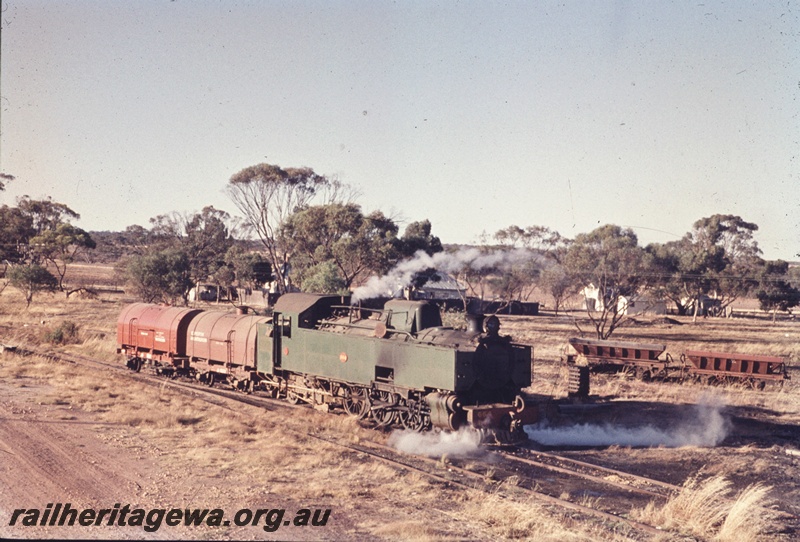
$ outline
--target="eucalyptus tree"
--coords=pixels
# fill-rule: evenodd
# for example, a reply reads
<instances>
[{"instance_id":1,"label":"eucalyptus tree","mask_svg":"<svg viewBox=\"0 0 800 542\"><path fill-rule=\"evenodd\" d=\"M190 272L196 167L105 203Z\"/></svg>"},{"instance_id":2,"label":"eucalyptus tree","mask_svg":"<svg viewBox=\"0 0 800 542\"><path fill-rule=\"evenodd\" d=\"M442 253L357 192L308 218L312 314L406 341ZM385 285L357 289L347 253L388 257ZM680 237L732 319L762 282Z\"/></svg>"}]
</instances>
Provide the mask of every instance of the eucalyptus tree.
<instances>
[{"instance_id":1,"label":"eucalyptus tree","mask_svg":"<svg viewBox=\"0 0 800 542\"><path fill-rule=\"evenodd\" d=\"M242 214L245 221L262 243L273 266L277 281L279 292L283 293L286 289L286 272L289 256L287 249L288 240L283 225L290 215L309 204L317 193L332 185L330 180L308 168L290 168L284 169L276 165L262 163L241 170L231 177L226 187L226 192Z\"/></svg>"},{"instance_id":2,"label":"eucalyptus tree","mask_svg":"<svg viewBox=\"0 0 800 542\"><path fill-rule=\"evenodd\" d=\"M679 240L666 243L649 245L647 251L653 257L654 281L663 295L675 303L679 314L686 314L690 307L694 309L693 318L697 318L701 296L711 296L719 300L720 308L724 309L737 299L752 294L760 282L758 277L763 264L761 253L753 234L758 230L757 224L746 222L739 216L718 214L696 220L691 231Z\"/></svg>"},{"instance_id":3,"label":"eucalyptus tree","mask_svg":"<svg viewBox=\"0 0 800 542\"><path fill-rule=\"evenodd\" d=\"M540 288L552 297L556 314L569 293L572 283L563 266L563 261L571 241L548 227L535 225L524 228L513 225L498 231L494 235L495 242L505 249L525 249L531 256L526 259L521 259L515 264L500 270L501 276L494 280L495 285L510 291L518 291L520 300L527 297L534 288Z\"/></svg>"},{"instance_id":4,"label":"eucalyptus tree","mask_svg":"<svg viewBox=\"0 0 800 542\"><path fill-rule=\"evenodd\" d=\"M307 282L314 275L313 285L327 284L328 291L335 286L336 291L349 289L357 279L369 273L381 274L390 269L398 257L397 244L398 227L392 220L378 211L365 215L358 204L352 203L331 203L326 205L308 206L287 217L279 235L284 239L284 252L291 259L293 271L300 279L304 289L309 289Z\"/></svg>"},{"instance_id":5,"label":"eucalyptus tree","mask_svg":"<svg viewBox=\"0 0 800 542\"><path fill-rule=\"evenodd\" d=\"M26 282L32 279L42 280L41 285L45 290L49 290L52 282L44 273L50 274L59 290L66 291L64 281L68 266L82 253L95 248L96 244L88 232L71 224L71 220L80 218L79 214L63 203L55 202L50 198L37 200L24 196L17 200L17 207L13 209L5 207L2 213L9 221L4 220L0 230L4 247L3 252L8 251L12 259L4 260L14 265L11 261L28 266L28 271L25 275ZM37 290L26 287L26 298ZM58 277L54 276L46 266L55 271Z\"/></svg>"},{"instance_id":6,"label":"eucalyptus tree","mask_svg":"<svg viewBox=\"0 0 800 542\"><path fill-rule=\"evenodd\" d=\"M64 280L69 264L74 262L81 254L96 247L96 243L87 232L68 223L60 223L53 229L48 229L31 238L29 242L33 261L46 262L54 269L57 280L58 290L65 291ZM74 292L66 292L68 296Z\"/></svg>"},{"instance_id":7,"label":"eucalyptus tree","mask_svg":"<svg viewBox=\"0 0 800 542\"><path fill-rule=\"evenodd\" d=\"M40 292L54 292L57 287L57 279L45 268L38 264L25 263L20 265L14 266L7 272L8 279L10 284L22 292L26 302L26 307L29 307L33 299L34 295Z\"/></svg>"},{"instance_id":8,"label":"eucalyptus tree","mask_svg":"<svg viewBox=\"0 0 800 542\"><path fill-rule=\"evenodd\" d=\"M430 255L443 251L443 247L440 239L436 236L432 235L432 226L430 220L426 219L425 220L413 222L407 225L402 236L397 244L400 257L411 257L416 253L421 250Z\"/></svg>"},{"instance_id":9,"label":"eucalyptus tree","mask_svg":"<svg viewBox=\"0 0 800 542\"><path fill-rule=\"evenodd\" d=\"M774 323L778 310L785 311L800 305L800 289L792 285L789 275L789 266L787 262L780 260L765 262L759 277L759 285L755 293L756 297L759 301L761 309L772 312Z\"/></svg>"},{"instance_id":10,"label":"eucalyptus tree","mask_svg":"<svg viewBox=\"0 0 800 542\"><path fill-rule=\"evenodd\" d=\"M571 278L572 283L583 288L584 296L587 288L592 284L598 291L598 302L593 308L588 298L586 305L587 314L595 329L598 339L607 339L626 320L625 299L630 300L636 298L646 285L648 260L643 249L638 244L638 239L633 230L614 225L606 225L587 233L578 235L565 253L564 268Z\"/></svg>"},{"instance_id":11,"label":"eucalyptus tree","mask_svg":"<svg viewBox=\"0 0 800 542\"><path fill-rule=\"evenodd\" d=\"M151 228L148 230L139 226L128 227L123 238L131 244L131 253L122 265L122 272L137 295L145 300L159 299L173 301L179 299L187 300L190 288L199 282L213 280L219 285L231 281L226 275L226 255L234 242L230 231L232 226L231 217L225 212L208 205L200 212L185 214L176 212L159 215L150 219ZM170 270L164 278L157 275L165 273L166 264L177 266L174 270ZM146 292L151 287L153 292Z\"/></svg>"},{"instance_id":12,"label":"eucalyptus tree","mask_svg":"<svg viewBox=\"0 0 800 542\"><path fill-rule=\"evenodd\" d=\"M712 270L708 273L713 282L712 294L719 300L723 309L738 299L752 294L758 285L758 275L764 263L758 244L754 238L754 234L758 229L758 225L746 221L735 215L715 214L695 222L689 235L695 246L696 251L721 251L724 265L720 271Z\"/></svg>"}]
</instances>

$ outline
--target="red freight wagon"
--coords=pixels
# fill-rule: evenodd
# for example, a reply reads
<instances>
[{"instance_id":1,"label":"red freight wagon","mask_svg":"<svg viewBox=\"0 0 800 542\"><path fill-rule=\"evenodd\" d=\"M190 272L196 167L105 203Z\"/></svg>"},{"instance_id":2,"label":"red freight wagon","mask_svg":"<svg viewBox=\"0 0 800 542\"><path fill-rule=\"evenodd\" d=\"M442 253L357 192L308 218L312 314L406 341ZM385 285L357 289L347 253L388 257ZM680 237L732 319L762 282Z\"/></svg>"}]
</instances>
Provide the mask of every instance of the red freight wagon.
<instances>
[{"instance_id":1,"label":"red freight wagon","mask_svg":"<svg viewBox=\"0 0 800 542\"><path fill-rule=\"evenodd\" d=\"M186 354L191 361L207 361L209 371L225 374L242 370L256 371L256 346L257 324L271 322L270 318L261 316L215 311L208 311L202 313L193 319L188 328Z\"/></svg>"},{"instance_id":2,"label":"red freight wagon","mask_svg":"<svg viewBox=\"0 0 800 542\"><path fill-rule=\"evenodd\" d=\"M117 322L117 352L126 354L133 358L157 360L170 363L175 358L185 357L187 329L190 322L202 310L141 303L136 303L125 307Z\"/></svg>"}]
</instances>

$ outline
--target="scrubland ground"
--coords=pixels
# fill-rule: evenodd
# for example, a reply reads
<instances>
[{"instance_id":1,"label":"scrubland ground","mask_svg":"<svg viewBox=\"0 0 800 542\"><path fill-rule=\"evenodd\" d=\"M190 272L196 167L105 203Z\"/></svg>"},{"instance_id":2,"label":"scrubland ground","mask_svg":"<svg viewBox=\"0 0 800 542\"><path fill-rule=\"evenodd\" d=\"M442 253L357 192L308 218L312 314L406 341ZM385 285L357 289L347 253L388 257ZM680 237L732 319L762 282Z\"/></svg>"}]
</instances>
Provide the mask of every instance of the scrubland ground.
<instances>
[{"instance_id":1,"label":"scrubland ground","mask_svg":"<svg viewBox=\"0 0 800 542\"><path fill-rule=\"evenodd\" d=\"M220 406L144 384L134 374L126 375L7 353L0 354L0 482L0 537L44 538L362 540L494 540L498 539L573 540L608 539L608 531L538 502L513 502L496 495L450 487L315 440L304 433L311 428L357 440L387 438L348 419L305 409L291 415L244 405ZM599 377L592 381L593 407L567 405L552 423L559 428L605 426L612 437L618 429L653 428L679 432L682 422L697 415L693 405L711 403L724 421L717 446L689 445L676 447L615 444L587 445L545 445L548 449L688 487L668 505L632 511L631 516L666 529L661 540L705 539L710 540L789 540L797 533L781 532L800 511L800 456L789 454L796 449L800 420L799 373L781 391L763 392L736 388L637 382L624 376ZM91 299L40 296L27 311L18 293L7 290L0 295L0 341L45 350L79 353L107 360L115 359L115 321L125 300L118 297ZM111 508L118 503L144 508L221 508L229 517L242 508L286 509L286 519L302 508L331 509L330 520L322 527L281 526L276 532L265 532L262 526L166 527L150 534L139 527L31 527L7 525L15 508L40 508L59 501L77 507ZM667 343L670 353L699 347L787 356L795 368L800 361L800 326L792 322L704 320L696 325L648 323L644 318L639 325L622 329L615 339ZM562 358L567 339L577 333L571 317L503 317L501 331L535 347L535 383L530 393L559 399L567 394ZM737 508L721 497L742 498ZM615 536L619 541L632 538L624 529Z\"/></svg>"}]
</instances>

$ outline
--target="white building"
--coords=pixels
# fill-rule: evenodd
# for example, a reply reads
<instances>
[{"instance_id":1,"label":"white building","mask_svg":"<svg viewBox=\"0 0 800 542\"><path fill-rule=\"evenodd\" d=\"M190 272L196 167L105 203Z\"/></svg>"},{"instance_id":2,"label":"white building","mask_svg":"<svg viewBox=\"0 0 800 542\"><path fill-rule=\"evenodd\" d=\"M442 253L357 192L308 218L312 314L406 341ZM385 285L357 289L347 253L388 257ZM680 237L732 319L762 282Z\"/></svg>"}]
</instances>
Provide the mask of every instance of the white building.
<instances>
[{"instance_id":1,"label":"white building","mask_svg":"<svg viewBox=\"0 0 800 542\"><path fill-rule=\"evenodd\" d=\"M663 315L667 313L667 305L665 301L657 299L646 294L643 294L638 297L631 300L624 296L619 296L617 304L617 313L627 315L641 315L645 314L658 315ZM583 297L583 308L592 311L600 311L604 310L604 302L600 294L600 289L591 283L580 291Z\"/></svg>"}]
</instances>

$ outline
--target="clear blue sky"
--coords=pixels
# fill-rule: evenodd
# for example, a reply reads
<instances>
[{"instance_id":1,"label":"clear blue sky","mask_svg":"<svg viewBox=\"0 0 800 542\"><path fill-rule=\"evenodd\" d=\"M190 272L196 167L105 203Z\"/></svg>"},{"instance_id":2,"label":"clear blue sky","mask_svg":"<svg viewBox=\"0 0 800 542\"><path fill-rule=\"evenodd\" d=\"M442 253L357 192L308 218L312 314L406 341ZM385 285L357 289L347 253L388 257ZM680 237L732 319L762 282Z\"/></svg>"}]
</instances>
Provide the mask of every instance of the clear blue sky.
<instances>
[{"instance_id":1,"label":"clear blue sky","mask_svg":"<svg viewBox=\"0 0 800 542\"><path fill-rule=\"evenodd\" d=\"M434 231L445 243L468 243L508 225L546 225L569 237L607 223L635 227L641 243L669 241L687 232L695 220L716 213L736 214L760 226L757 238L767 258L799 259L800 247L800 102L800 2L629 1L535 2L331 1L202 1L2 0L0 170L16 177L0 195L0 203L13 204L17 195L51 196L83 215L78 225L88 230L120 230L162 213L198 211L207 204L236 213L223 188L233 173L262 161L286 167L307 166L360 188L364 210L378 209L408 221L430 218Z\"/></svg>"}]
</instances>

